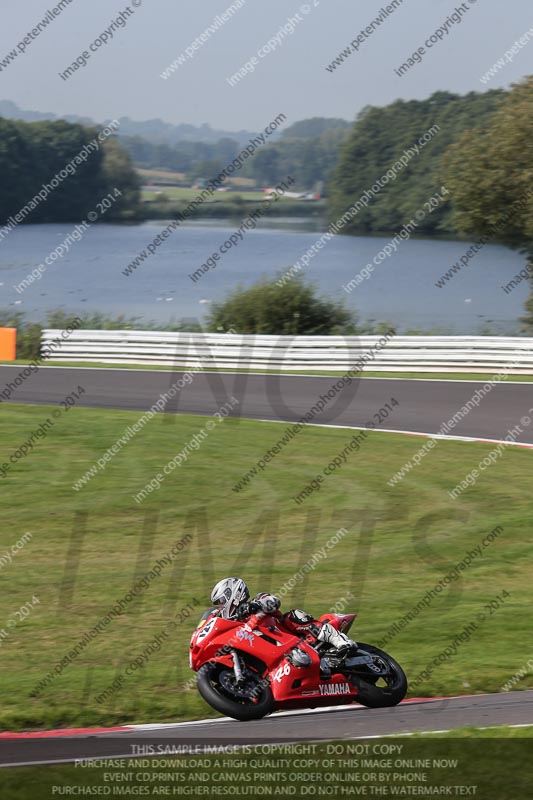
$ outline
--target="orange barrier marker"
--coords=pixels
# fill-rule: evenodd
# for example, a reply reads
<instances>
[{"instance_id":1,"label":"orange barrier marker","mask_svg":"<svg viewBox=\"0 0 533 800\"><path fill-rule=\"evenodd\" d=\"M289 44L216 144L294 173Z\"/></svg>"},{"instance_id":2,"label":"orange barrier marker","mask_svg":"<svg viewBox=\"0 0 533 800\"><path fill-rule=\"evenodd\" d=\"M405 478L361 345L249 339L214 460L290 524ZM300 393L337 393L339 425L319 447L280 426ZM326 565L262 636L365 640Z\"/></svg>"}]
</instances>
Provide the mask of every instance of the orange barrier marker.
<instances>
[{"instance_id":1,"label":"orange barrier marker","mask_svg":"<svg viewBox=\"0 0 533 800\"><path fill-rule=\"evenodd\" d=\"M16 328L0 328L0 361L11 361L16 359Z\"/></svg>"}]
</instances>

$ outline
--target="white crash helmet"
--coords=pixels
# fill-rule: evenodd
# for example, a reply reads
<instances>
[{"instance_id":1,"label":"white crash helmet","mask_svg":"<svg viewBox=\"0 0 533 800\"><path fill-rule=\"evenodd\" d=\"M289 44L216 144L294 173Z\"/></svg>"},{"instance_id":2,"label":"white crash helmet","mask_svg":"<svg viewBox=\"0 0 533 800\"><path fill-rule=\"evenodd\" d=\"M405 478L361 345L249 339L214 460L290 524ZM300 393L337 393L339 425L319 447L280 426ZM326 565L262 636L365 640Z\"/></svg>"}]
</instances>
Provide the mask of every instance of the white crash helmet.
<instances>
[{"instance_id":1,"label":"white crash helmet","mask_svg":"<svg viewBox=\"0 0 533 800\"><path fill-rule=\"evenodd\" d=\"M242 579L234 577L229 577L218 582L213 589L211 595L211 603L218 608L220 616L225 619L230 619L234 616L239 604L248 600L250 595L247 585Z\"/></svg>"}]
</instances>

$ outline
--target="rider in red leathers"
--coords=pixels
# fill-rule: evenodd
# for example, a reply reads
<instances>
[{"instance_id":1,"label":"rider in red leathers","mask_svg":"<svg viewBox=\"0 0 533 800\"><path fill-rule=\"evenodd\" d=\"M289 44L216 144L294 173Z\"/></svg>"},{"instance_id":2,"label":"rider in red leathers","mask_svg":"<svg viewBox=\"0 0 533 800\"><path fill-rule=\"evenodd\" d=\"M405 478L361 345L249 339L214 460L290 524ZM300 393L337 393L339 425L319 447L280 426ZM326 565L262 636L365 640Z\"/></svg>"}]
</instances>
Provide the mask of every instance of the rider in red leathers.
<instances>
[{"instance_id":1,"label":"rider in red leathers","mask_svg":"<svg viewBox=\"0 0 533 800\"><path fill-rule=\"evenodd\" d=\"M242 579L232 577L223 579L216 584L211 593L211 601L217 609L217 613L223 618L231 620L244 620L251 615L260 612L267 613L277 618L279 622L286 630L295 635L306 638L310 635L315 638L317 644L322 643L329 645L329 653L337 660L341 660L357 651L357 644L343 633L337 630L328 622L321 624L305 611L298 609L292 609L282 614L280 610L281 600L274 595L264 592L258 593L251 601L248 587Z\"/></svg>"}]
</instances>

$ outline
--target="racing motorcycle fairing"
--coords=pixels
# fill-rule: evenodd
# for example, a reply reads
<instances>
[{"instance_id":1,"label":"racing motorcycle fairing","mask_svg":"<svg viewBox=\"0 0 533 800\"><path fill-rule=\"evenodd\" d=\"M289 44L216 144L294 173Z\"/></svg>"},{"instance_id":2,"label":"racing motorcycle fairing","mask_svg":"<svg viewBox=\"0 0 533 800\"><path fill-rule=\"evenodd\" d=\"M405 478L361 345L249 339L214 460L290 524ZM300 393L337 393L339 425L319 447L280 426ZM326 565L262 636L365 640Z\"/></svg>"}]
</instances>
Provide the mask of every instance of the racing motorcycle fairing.
<instances>
[{"instance_id":1,"label":"racing motorcycle fairing","mask_svg":"<svg viewBox=\"0 0 533 800\"><path fill-rule=\"evenodd\" d=\"M353 613L348 614L326 613L319 618L320 623L329 623L338 630L346 634L350 629L357 614Z\"/></svg>"},{"instance_id":2,"label":"racing motorcycle fairing","mask_svg":"<svg viewBox=\"0 0 533 800\"><path fill-rule=\"evenodd\" d=\"M328 679L321 676L320 665L321 657L315 648L307 641L283 629L276 617L266 614L253 615L245 623L223 619L214 613L203 617L193 634L190 649L190 663L193 670L198 671L203 664L217 662L233 670L234 664L233 650L262 678L268 680L276 708L295 708L351 702L356 699L358 692L356 684L344 673L333 673ZM356 614L340 615L327 614L320 618L321 622L329 622L340 630L348 630Z\"/></svg>"}]
</instances>

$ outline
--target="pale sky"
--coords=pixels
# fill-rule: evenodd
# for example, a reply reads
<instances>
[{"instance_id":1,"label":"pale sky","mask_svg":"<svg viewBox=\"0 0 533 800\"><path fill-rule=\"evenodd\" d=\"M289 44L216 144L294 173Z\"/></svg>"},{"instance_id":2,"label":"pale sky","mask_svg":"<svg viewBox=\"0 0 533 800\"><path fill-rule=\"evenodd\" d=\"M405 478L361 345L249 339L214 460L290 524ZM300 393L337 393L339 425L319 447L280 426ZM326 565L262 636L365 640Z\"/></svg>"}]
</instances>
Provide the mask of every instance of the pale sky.
<instances>
[{"instance_id":1,"label":"pale sky","mask_svg":"<svg viewBox=\"0 0 533 800\"><path fill-rule=\"evenodd\" d=\"M533 71L533 39L524 45L486 86L479 79L529 29L533 37L533 9L530 0L465 0L463 4L449 0L405 0L344 64L331 73L324 69L380 12L388 0L267 0L238 0L243 6L165 81L159 76L233 1L229 0L205 0L201 3L178 0L130 0L131 13L124 28L118 28L107 45L92 53L87 65L64 82L59 76L98 37L127 6L122 0L74 0L0 74L0 99L12 100L25 109L87 115L98 121L125 116L140 120L157 117L173 123L209 124L225 130L260 129L281 112L287 114L287 124L310 116L337 116L351 120L364 105L384 105L398 98L424 98L438 89L462 93L506 86ZM0 63L59 0L2 0L2 23L0 27ZM449 27L449 33L401 78L393 73L461 5L468 7L461 23ZM299 15L292 34L281 35L277 49L260 59L257 52L295 15ZM258 59L256 69L233 87L225 81L254 56Z\"/></svg>"}]
</instances>

